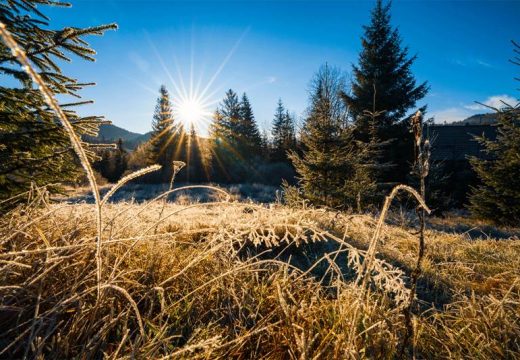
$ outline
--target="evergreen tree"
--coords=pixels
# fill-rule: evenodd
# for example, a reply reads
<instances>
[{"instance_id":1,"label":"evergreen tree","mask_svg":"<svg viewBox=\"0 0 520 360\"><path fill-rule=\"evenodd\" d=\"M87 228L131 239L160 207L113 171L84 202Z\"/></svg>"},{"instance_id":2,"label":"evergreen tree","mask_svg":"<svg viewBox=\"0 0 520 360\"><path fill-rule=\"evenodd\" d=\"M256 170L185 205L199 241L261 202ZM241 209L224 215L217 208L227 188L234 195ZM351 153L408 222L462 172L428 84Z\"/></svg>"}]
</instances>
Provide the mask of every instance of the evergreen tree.
<instances>
[{"instance_id":1,"label":"evergreen tree","mask_svg":"<svg viewBox=\"0 0 520 360\"><path fill-rule=\"evenodd\" d=\"M291 150L295 150L296 146L295 127L293 118L284 107L281 99L279 99L278 104L273 121L272 133L273 143L273 149L271 159L276 162L283 162L288 160L287 152Z\"/></svg>"},{"instance_id":2,"label":"evergreen tree","mask_svg":"<svg viewBox=\"0 0 520 360\"><path fill-rule=\"evenodd\" d=\"M481 137L477 139L484 147L484 151L488 155L488 159L471 158L470 163L483 184L471 190L469 207L473 215L479 218L490 220L496 223L517 226L520 222L520 106L510 107L501 111L498 120L498 134L495 141Z\"/></svg>"},{"instance_id":3,"label":"evergreen tree","mask_svg":"<svg viewBox=\"0 0 520 360\"><path fill-rule=\"evenodd\" d=\"M216 111L210 130L210 134L212 141L212 150L213 162L216 167L214 170L214 175L218 181L239 182L247 180L251 175L252 166L261 151L261 146L262 140L257 126L255 121L249 101L245 93L240 102L236 93L230 89Z\"/></svg>"},{"instance_id":4,"label":"evergreen tree","mask_svg":"<svg viewBox=\"0 0 520 360\"><path fill-rule=\"evenodd\" d=\"M191 124L190 131L188 138L188 145L187 149L188 153L187 160L187 167L186 171L187 175L187 182L199 182L204 180L203 155L201 149L199 138L193 124Z\"/></svg>"},{"instance_id":5,"label":"evergreen tree","mask_svg":"<svg viewBox=\"0 0 520 360\"><path fill-rule=\"evenodd\" d=\"M46 105L42 95L34 86L30 78L20 67L10 49L0 42L0 73L7 81L0 86L0 199L5 199L28 190L33 182L39 186L73 180L81 172L68 138L54 114ZM64 74L60 67L60 61L71 61L69 53L89 61L93 61L94 50L89 47L84 38L89 35L102 35L106 30L116 28L115 24L81 29L72 27L57 29L50 28L50 20L39 8L45 5L63 5L50 0L3 1L0 5L0 20L14 37L26 54L36 70L55 94L79 98L79 91L86 85ZM98 127L102 122L102 117L94 116L81 117L74 110L76 106L89 103L89 101L62 104L69 119L78 135L96 136ZM89 152L90 157L94 158L94 152Z\"/></svg>"},{"instance_id":6,"label":"evergreen tree","mask_svg":"<svg viewBox=\"0 0 520 360\"><path fill-rule=\"evenodd\" d=\"M151 145L151 162L162 166L159 177L153 177L160 182L168 182L172 176L173 170L173 161L186 161L185 144L186 138L183 124L175 122L173 115L172 106L169 94L165 86L161 86L160 91L160 95L157 100L157 103L153 117L152 126Z\"/></svg>"},{"instance_id":7,"label":"evergreen tree","mask_svg":"<svg viewBox=\"0 0 520 360\"><path fill-rule=\"evenodd\" d=\"M241 106L237 94L230 88L226 93L224 98L219 107L221 116L219 119L219 131L222 138L226 140L230 147L236 148L239 143L238 135L242 132L240 131L241 123Z\"/></svg>"},{"instance_id":8,"label":"evergreen tree","mask_svg":"<svg viewBox=\"0 0 520 360\"><path fill-rule=\"evenodd\" d=\"M520 222L520 102L515 105L506 105L501 109L495 109L498 113L498 132L495 142L482 136L476 139L483 145L486 158L482 159L474 157L470 158L470 162L481 181L481 185L472 189L470 196L470 203L469 207L474 216L501 224L517 226ZM513 42L515 54L520 54L520 47L517 43ZM520 58L516 57L510 61L520 67Z\"/></svg>"},{"instance_id":9,"label":"evergreen tree","mask_svg":"<svg viewBox=\"0 0 520 360\"><path fill-rule=\"evenodd\" d=\"M123 147L123 142L121 138L119 138L116 144L116 149L102 149L100 156L100 160L96 161L93 165L94 169L100 173L106 180L113 183L118 181L122 177L124 173L127 169L127 154Z\"/></svg>"},{"instance_id":10,"label":"evergreen tree","mask_svg":"<svg viewBox=\"0 0 520 360\"><path fill-rule=\"evenodd\" d=\"M262 158L267 159L269 158L271 150L271 145L269 137L266 129L263 129L261 136L261 150Z\"/></svg>"},{"instance_id":11,"label":"evergreen tree","mask_svg":"<svg viewBox=\"0 0 520 360\"><path fill-rule=\"evenodd\" d=\"M409 110L415 106L416 102L424 97L429 89L426 82L417 86L416 81L411 71L412 64L416 60L416 56L409 57L407 47L402 48L402 41L397 28L393 29L390 22L391 18L390 12L391 2L384 5L382 0L377 0L376 5L372 12L370 25L364 27L364 35L362 39L362 50L359 56L358 65L353 65L352 95L343 94L350 112L357 121L358 131L369 133L366 117L362 116L365 111L385 111L378 118L378 127L384 128L397 123L403 119Z\"/></svg>"},{"instance_id":12,"label":"evergreen tree","mask_svg":"<svg viewBox=\"0 0 520 360\"><path fill-rule=\"evenodd\" d=\"M152 142L148 141L138 145L127 157L127 170L125 175L136 171L151 165L153 165L152 158ZM138 182L150 181L155 179L149 178L138 178Z\"/></svg>"},{"instance_id":13,"label":"evergreen tree","mask_svg":"<svg viewBox=\"0 0 520 360\"><path fill-rule=\"evenodd\" d=\"M345 88L345 81L338 70L325 65L316 75L312 84L311 102L301 135L301 140L303 147L303 155L299 155L293 151L289 155L298 174L298 178L304 197L317 205L324 205L335 208L360 208L373 187L369 166L367 148L354 139L353 127L348 124L346 108L340 98L340 94Z\"/></svg>"},{"instance_id":14,"label":"evergreen tree","mask_svg":"<svg viewBox=\"0 0 520 360\"><path fill-rule=\"evenodd\" d=\"M415 107L416 102L423 98L429 90L426 81L418 86L410 68L417 56L409 56L407 47L402 47L402 41L397 28L392 28L390 11L391 1L384 5L382 0L378 0L371 14L371 21L369 25L364 27L364 34L361 40L362 44L362 50L359 56L358 65L353 65L353 78L351 95L344 93L343 97L356 124L356 138L366 142L373 141L372 136L377 136L377 140L382 142L391 141L382 151L378 160L380 164L394 164L390 172L381 172L379 182L386 183L405 182L410 170L410 165L413 161L413 140L408 128L408 121L403 121L409 110ZM366 116L366 112L376 113L375 122L371 116ZM426 108L419 109L424 113Z\"/></svg>"},{"instance_id":15,"label":"evergreen tree","mask_svg":"<svg viewBox=\"0 0 520 360\"><path fill-rule=\"evenodd\" d=\"M259 156L261 148L262 142L261 136L253 114L252 108L246 93L243 94L240 104L240 125L238 130L240 139L243 156L249 159L256 156Z\"/></svg>"},{"instance_id":16,"label":"evergreen tree","mask_svg":"<svg viewBox=\"0 0 520 360\"><path fill-rule=\"evenodd\" d=\"M238 106L238 101L236 101L236 94L230 90L226 93L226 97L214 113L213 121L210 127L211 148L212 170L212 178L217 181L231 182L235 180L231 168L240 161L235 150L237 147L236 130L239 119Z\"/></svg>"}]
</instances>

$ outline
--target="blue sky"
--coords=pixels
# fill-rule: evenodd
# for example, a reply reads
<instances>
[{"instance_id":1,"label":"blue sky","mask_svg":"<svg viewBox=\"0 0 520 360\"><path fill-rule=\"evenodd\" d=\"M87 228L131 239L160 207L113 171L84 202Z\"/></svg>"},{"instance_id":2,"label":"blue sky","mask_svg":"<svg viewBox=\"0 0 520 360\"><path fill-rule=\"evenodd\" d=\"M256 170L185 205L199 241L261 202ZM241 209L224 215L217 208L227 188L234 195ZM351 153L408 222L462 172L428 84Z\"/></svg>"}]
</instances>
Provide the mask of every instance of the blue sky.
<instances>
[{"instance_id":1,"label":"blue sky","mask_svg":"<svg viewBox=\"0 0 520 360\"><path fill-rule=\"evenodd\" d=\"M291 111L301 119L309 97L306 90L313 74L325 61L349 73L361 46L362 25L368 23L374 1L221 1L127 0L70 0L74 6L69 9L47 8L53 27L68 26L82 27L114 22L119 25L119 31L88 39L98 53L96 63L89 64L77 59L64 66L66 72L84 81L95 81L98 85L83 91L84 97L95 100L95 104L82 108L81 113L103 114L116 125L141 133L149 130L159 86L164 83L172 94L174 102L180 102L181 94L192 92L196 97L206 89L203 97L208 111L213 110L229 87L240 93L247 92L260 128L269 127L279 97ZM513 101L519 97L519 84L512 79L518 75L518 68L508 62L513 55L511 39L520 40L520 1L428 1L394 0L392 8L392 23L399 27L403 41L418 58L413 68L418 82L428 81L432 91L418 105L428 104L430 113L439 122L458 120L483 111L474 101L496 103L500 98Z\"/></svg>"}]
</instances>

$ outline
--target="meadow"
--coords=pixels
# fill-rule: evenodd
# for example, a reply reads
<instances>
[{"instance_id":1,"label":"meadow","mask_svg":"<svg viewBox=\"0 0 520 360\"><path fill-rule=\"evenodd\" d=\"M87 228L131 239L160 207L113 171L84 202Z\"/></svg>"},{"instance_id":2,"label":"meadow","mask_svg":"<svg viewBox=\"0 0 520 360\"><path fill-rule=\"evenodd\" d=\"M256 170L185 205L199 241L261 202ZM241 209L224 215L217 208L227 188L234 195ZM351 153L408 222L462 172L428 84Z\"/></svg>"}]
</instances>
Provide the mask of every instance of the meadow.
<instances>
[{"instance_id":1,"label":"meadow","mask_svg":"<svg viewBox=\"0 0 520 360\"><path fill-rule=\"evenodd\" d=\"M34 189L27 203L3 217L1 224L2 307L1 356L11 358L222 358L266 359L391 358L406 356L421 358L519 358L520 266L519 229L502 229L511 238L472 237L456 228L449 220L431 219L441 230L426 230L426 252L412 308L413 336L402 350L407 331L405 318L410 296L410 276L417 258L418 244L413 215L390 210L386 224L381 224L376 214L351 214L306 207L289 207L280 203L256 204L249 201L230 200L223 194L221 199L206 203L178 204L160 199L138 203L130 201L103 204L101 283L97 284L96 247L96 205L86 203L49 203L44 189ZM369 269L365 268L367 251L376 239L375 257Z\"/></svg>"}]
</instances>

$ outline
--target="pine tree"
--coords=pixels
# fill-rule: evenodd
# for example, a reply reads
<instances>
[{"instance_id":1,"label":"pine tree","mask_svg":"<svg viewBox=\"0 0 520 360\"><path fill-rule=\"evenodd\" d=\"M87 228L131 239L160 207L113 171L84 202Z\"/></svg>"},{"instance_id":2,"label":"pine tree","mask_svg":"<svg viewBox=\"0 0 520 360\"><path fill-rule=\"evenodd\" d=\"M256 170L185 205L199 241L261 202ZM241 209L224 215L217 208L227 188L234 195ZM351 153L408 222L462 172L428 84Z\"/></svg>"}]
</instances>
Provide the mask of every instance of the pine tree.
<instances>
[{"instance_id":1,"label":"pine tree","mask_svg":"<svg viewBox=\"0 0 520 360\"><path fill-rule=\"evenodd\" d=\"M240 105L240 125L238 130L238 134L240 139L242 151L245 158L250 159L255 156L259 156L261 148L262 139L253 114L252 108L246 93L243 93Z\"/></svg>"},{"instance_id":2,"label":"pine tree","mask_svg":"<svg viewBox=\"0 0 520 360\"><path fill-rule=\"evenodd\" d=\"M68 138L54 114L47 106L40 92L33 85L29 77L20 67L12 53L4 44L0 42L0 73L7 81L0 88L0 199L5 199L28 190L33 182L39 186L73 180L81 172ZM79 91L85 86L94 84L85 84L64 74L60 67L60 61L71 61L69 53L89 61L93 61L94 50L90 48L84 38L89 35L102 35L107 29L116 29L115 24L81 29L70 27L57 30L50 29L50 20L39 8L45 5L63 5L50 0L21 0L0 3L0 20L13 35L32 63L37 71L55 94L79 98ZM103 121L103 117L95 116L80 117L74 110L77 106L90 103L89 101L78 101L61 104L78 135L97 135L98 127ZM93 160L94 152L88 152Z\"/></svg>"},{"instance_id":3,"label":"pine tree","mask_svg":"<svg viewBox=\"0 0 520 360\"><path fill-rule=\"evenodd\" d=\"M272 161L279 162L283 162L288 161L287 152L296 149L295 127L293 118L288 111L284 107L281 99L279 99L273 122L272 131L273 145L273 149L271 157Z\"/></svg>"},{"instance_id":4,"label":"pine tree","mask_svg":"<svg viewBox=\"0 0 520 360\"><path fill-rule=\"evenodd\" d=\"M230 89L216 111L210 130L210 135L212 139L212 152L214 168L214 175L218 181L237 182L246 181L251 175L252 166L261 151L261 146L262 140L252 112L251 106L246 95L239 101L237 94Z\"/></svg>"},{"instance_id":5,"label":"pine tree","mask_svg":"<svg viewBox=\"0 0 520 360\"><path fill-rule=\"evenodd\" d=\"M185 144L186 138L183 124L175 122L173 115L172 106L169 94L165 86L161 86L160 91L160 95L157 100L157 103L153 117L152 126L151 145L151 162L162 166L160 174L156 179L160 182L168 182L172 176L173 168L173 161L186 161Z\"/></svg>"},{"instance_id":6,"label":"pine tree","mask_svg":"<svg viewBox=\"0 0 520 360\"><path fill-rule=\"evenodd\" d=\"M225 97L215 112L210 129L212 166L212 178L217 181L221 181L230 182L234 180L230 168L239 160L236 155L237 141L235 134L238 127L240 116L240 110L238 98L235 92L230 89L226 93Z\"/></svg>"},{"instance_id":7,"label":"pine tree","mask_svg":"<svg viewBox=\"0 0 520 360\"><path fill-rule=\"evenodd\" d=\"M417 56L409 56L407 47L402 48L402 41L397 28L393 29L390 22L391 18L390 12L391 2L384 5L382 0L377 0L376 5L371 14L371 24L364 27L364 35L362 39L362 51L359 56L358 65L353 65L353 74L352 95L343 94L345 99L354 118L364 122L356 124L359 130L368 133L368 125L362 115L366 111L385 111L382 115L378 117L378 126L383 128L395 124L403 119L409 110L415 106L416 102L424 97L429 89L426 82L416 86L416 81L411 71L411 67Z\"/></svg>"},{"instance_id":8,"label":"pine tree","mask_svg":"<svg viewBox=\"0 0 520 360\"><path fill-rule=\"evenodd\" d=\"M221 133L221 137L224 138L231 147L236 148L239 143L238 134L240 134L241 118L241 106L237 94L230 88L226 93L221 105L219 106L221 118L220 119L219 130Z\"/></svg>"},{"instance_id":9,"label":"pine tree","mask_svg":"<svg viewBox=\"0 0 520 360\"><path fill-rule=\"evenodd\" d=\"M481 181L481 185L472 189L470 196L470 203L469 208L475 217L490 220L496 223L517 226L520 222L520 103L514 104L506 104L500 109L495 109L498 113L498 126L497 138L493 141L484 137L478 137L477 139L483 147L487 158L481 159L474 157L470 158L470 163ZM520 55L520 45L513 41L515 54ZM517 55L511 62L516 65L520 66L520 59Z\"/></svg>"},{"instance_id":10,"label":"pine tree","mask_svg":"<svg viewBox=\"0 0 520 360\"><path fill-rule=\"evenodd\" d=\"M268 133L266 129L263 129L261 136L261 150L262 158L267 159L269 159L271 151L271 144Z\"/></svg>"},{"instance_id":11,"label":"pine tree","mask_svg":"<svg viewBox=\"0 0 520 360\"><path fill-rule=\"evenodd\" d=\"M342 94L356 125L356 138L366 142L373 141L372 136L377 136L378 141L385 142L391 140L390 144L384 148L378 160L380 164L393 164L391 171L381 172L379 178L379 182L386 183L405 182L410 170L410 165L413 161L413 140L408 128L408 121L403 121L409 111L415 107L416 102L423 98L429 90L426 81L418 86L410 68L417 56L409 56L407 47L402 47L402 41L398 29L391 26L391 1L384 5L382 0L378 0L371 14L371 21L369 25L364 27L364 34L361 40L362 44L362 50L359 56L358 65L353 65L353 80L351 94ZM371 117L366 115L366 111L379 114L375 122L371 123ZM419 109L424 113L426 108Z\"/></svg>"},{"instance_id":12,"label":"pine tree","mask_svg":"<svg viewBox=\"0 0 520 360\"><path fill-rule=\"evenodd\" d=\"M303 147L303 155L299 155L294 151L289 154L298 175L298 179L304 196L316 205L324 205L335 208L360 208L373 187L367 155L366 147L355 140L352 126L348 124L346 108L340 98L340 93L345 89L345 81L338 70L325 65L316 75L312 84L311 102L301 135L301 140Z\"/></svg>"},{"instance_id":13,"label":"pine tree","mask_svg":"<svg viewBox=\"0 0 520 360\"><path fill-rule=\"evenodd\" d=\"M483 146L488 159L471 158L470 163L483 184L471 190L469 208L474 216L483 219L487 219L499 224L516 225L520 224L520 106L509 107L501 111L498 118L498 134L495 141L481 137L477 139Z\"/></svg>"},{"instance_id":14,"label":"pine tree","mask_svg":"<svg viewBox=\"0 0 520 360\"><path fill-rule=\"evenodd\" d=\"M194 124L191 124L190 131L188 138L187 153L188 151L187 162L186 176L188 182L200 182L204 180L203 156L199 139Z\"/></svg>"},{"instance_id":15,"label":"pine tree","mask_svg":"<svg viewBox=\"0 0 520 360\"><path fill-rule=\"evenodd\" d=\"M103 149L100 155L100 159L93 164L93 168L101 174L101 176L110 182L115 183L122 177L124 173L127 169L127 153L123 147L123 142L121 138L119 138L116 144L116 149Z\"/></svg>"}]
</instances>

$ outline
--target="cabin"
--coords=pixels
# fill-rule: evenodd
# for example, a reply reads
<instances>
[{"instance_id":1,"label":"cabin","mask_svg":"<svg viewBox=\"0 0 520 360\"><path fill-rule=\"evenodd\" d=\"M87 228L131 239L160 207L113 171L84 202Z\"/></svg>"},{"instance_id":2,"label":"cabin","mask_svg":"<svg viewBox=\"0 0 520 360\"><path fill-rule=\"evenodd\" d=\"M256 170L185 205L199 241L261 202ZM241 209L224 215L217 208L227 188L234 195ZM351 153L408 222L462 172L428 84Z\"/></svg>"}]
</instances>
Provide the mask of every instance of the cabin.
<instances>
[{"instance_id":1,"label":"cabin","mask_svg":"<svg viewBox=\"0 0 520 360\"><path fill-rule=\"evenodd\" d=\"M468 195L471 187L478 184L478 179L469 162L470 157L486 158L488 156L483 150L483 146L474 138L477 136L483 136L495 141L497 134L497 129L496 125L489 124L483 125L465 124L447 125L428 125L425 130L425 135L431 140L431 156L432 170L430 176L439 179L443 179L442 192L447 204L452 207L462 207L467 203Z\"/></svg>"},{"instance_id":2,"label":"cabin","mask_svg":"<svg viewBox=\"0 0 520 360\"><path fill-rule=\"evenodd\" d=\"M431 161L467 161L468 157L486 157L486 153L482 151L482 145L474 138L477 136L483 136L492 140L496 140L497 128L495 125L429 125L426 130L426 135L430 140L432 148Z\"/></svg>"}]
</instances>

